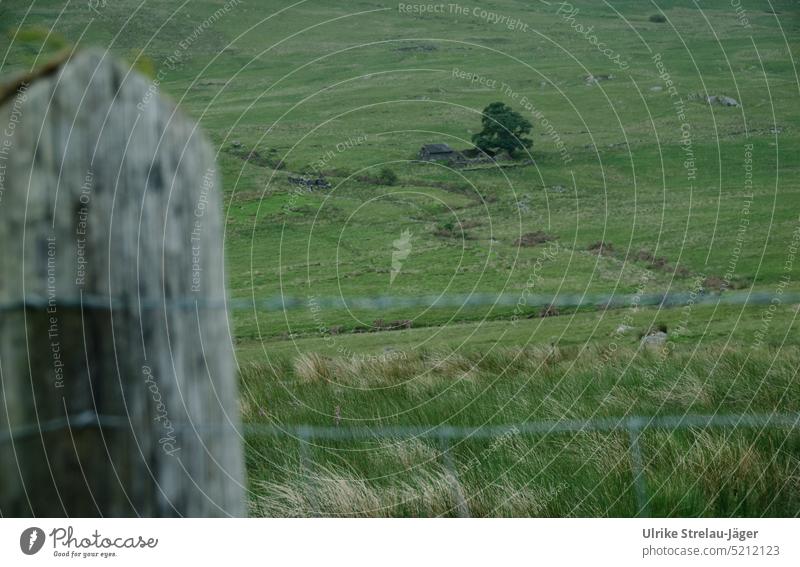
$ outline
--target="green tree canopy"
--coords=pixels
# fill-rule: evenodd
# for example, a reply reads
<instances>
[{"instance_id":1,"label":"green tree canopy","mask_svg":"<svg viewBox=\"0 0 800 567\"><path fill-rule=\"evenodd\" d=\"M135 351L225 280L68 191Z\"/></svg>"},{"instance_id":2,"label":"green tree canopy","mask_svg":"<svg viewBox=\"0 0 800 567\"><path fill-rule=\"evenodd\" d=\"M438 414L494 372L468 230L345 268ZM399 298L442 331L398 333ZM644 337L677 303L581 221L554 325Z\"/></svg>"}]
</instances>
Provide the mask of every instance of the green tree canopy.
<instances>
[{"instance_id":1,"label":"green tree canopy","mask_svg":"<svg viewBox=\"0 0 800 567\"><path fill-rule=\"evenodd\" d=\"M488 105L483 111L482 122L483 130L471 137L475 146L486 152L495 153L504 149L513 155L517 150L526 149L532 147L532 140L523 137L531 131L532 124L521 115L510 107L501 102L495 102Z\"/></svg>"}]
</instances>

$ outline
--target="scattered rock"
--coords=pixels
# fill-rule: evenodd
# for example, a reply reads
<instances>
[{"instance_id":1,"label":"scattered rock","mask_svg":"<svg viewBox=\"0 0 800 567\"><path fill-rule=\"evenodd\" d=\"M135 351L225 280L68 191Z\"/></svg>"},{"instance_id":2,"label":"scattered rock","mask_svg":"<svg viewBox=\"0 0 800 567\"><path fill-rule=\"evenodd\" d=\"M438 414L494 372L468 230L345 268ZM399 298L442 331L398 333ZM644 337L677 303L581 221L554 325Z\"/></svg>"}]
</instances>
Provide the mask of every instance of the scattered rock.
<instances>
[{"instance_id":1,"label":"scattered rock","mask_svg":"<svg viewBox=\"0 0 800 567\"><path fill-rule=\"evenodd\" d=\"M545 189L549 192L554 193L563 193L567 190L564 186L560 185L555 185Z\"/></svg>"},{"instance_id":2,"label":"scattered rock","mask_svg":"<svg viewBox=\"0 0 800 567\"><path fill-rule=\"evenodd\" d=\"M306 177L297 177L290 175L288 178L289 183L295 185L308 189L309 191L315 189L327 189L331 187L331 184L323 177L312 178Z\"/></svg>"},{"instance_id":3,"label":"scattered rock","mask_svg":"<svg viewBox=\"0 0 800 567\"><path fill-rule=\"evenodd\" d=\"M712 95L705 98L709 104L716 104L724 106L733 107L739 106L738 101L734 98L722 95Z\"/></svg>"},{"instance_id":4,"label":"scattered rock","mask_svg":"<svg viewBox=\"0 0 800 567\"><path fill-rule=\"evenodd\" d=\"M531 202L533 198L531 194L523 194L520 198L516 203L518 210L523 214L528 214L531 210Z\"/></svg>"},{"instance_id":5,"label":"scattered rock","mask_svg":"<svg viewBox=\"0 0 800 567\"><path fill-rule=\"evenodd\" d=\"M660 92L664 89L663 88L662 86L655 85L657 86L651 86L649 90L653 92Z\"/></svg>"},{"instance_id":6,"label":"scattered rock","mask_svg":"<svg viewBox=\"0 0 800 567\"><path fill-rule=\"evenodd\" d=\"M615 333L619 335L623 335L626 334L634 329L634 327L628 325L622 324L616 328Z\"/></svg>"},{"instance_id":7,"label":"scattered rock","mask_svg":"<svg viewBox=\"0 0 800 567\"><path fill-rule=\"evenodd\" d=\"M666 343L668 336L666 332L661 331L657 331L643 337L641 340L641 344L649 348L659 348L663 347Z\"/></svg>"},{"instance_id":8,"label":"scattered rock","mask_svg":"<svg viewBox=\"0 0 800 567\"><path fill-rule=\"evenodd\" d=\"M612 80L615 78L613 74L599 75L590 74L583 77L586 85L592 85L597 84L604 81Z\"/></svg>"}]
</instances>

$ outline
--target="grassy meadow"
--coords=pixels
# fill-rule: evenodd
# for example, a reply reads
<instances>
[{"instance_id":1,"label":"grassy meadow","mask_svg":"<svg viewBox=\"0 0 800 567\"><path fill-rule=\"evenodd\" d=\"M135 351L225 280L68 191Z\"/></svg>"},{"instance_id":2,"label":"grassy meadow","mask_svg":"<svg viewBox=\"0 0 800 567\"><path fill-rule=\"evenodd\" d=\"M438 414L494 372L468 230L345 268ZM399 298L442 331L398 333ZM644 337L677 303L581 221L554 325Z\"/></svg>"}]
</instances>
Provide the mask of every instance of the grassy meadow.
<instances>
[{"instance_id":1,"label":"grassy meadow","mask_svg":"<svg viewBox=\"0 0 800 567\"><path fill-rule=\"evenodd\" d=\"M176 3L124 0L82 3L42 0L32 5L0 3L3 78L32 70L70 46L102 46L148 76L206 131L215 148L224 190L225 249L244 422L255 427L348 426L482 426L634 416L800 413L798 302L800 267L800 83L795 63L800 57L800 8L793 0L752 0L738 13L727 0L572 2L576 12L557 2L491 0L421 13L385 0L275 2L204 0ZM638 509L627 432L587 432L456 440L446 448L424 437L300 442L290 436L246 435L250 510L253 515L451 516L468 509L475 516L632 516ZM800 434L796 427L645 429L640 438L648 513L658 516L796 516L800 511ZM513 160L457 167L415 159L422 145L441 142L465 150L480 128L482 108L495 100L508 104L532 123L532 151ZM637 298L654 294L686 294L689 305L640 305ZM642 336L665 327L666 343L657 349L642 345ZM290 181L300 176L325 178L331 187L307 189ZM580 305L543 313L564 298L581 298ZM405 232L407 253L394 268L393 257ZM733 97L738 105L709 104L704 96ZM408 321L409 329L384 330L391 321ZM393 183L380 178L387 167L397 176Z\"/></svg>"},{"instance_id":2,"label":"grassy meadow","mask_svg":"<svg viewBox=\"0 0 800 567\"><path fill-rule=\"evenodd\" d=\"M248 422L351 426L417 426L423 430L447 417L446 425L481 428L527 422L614 418L632 415L660 415L771 413L777 406L790 413L800 410L797 380L798 351L794 346L780 353L767 349L754 354L713 347L663 357L649 351L638 353L630 347L611 352L607 347L499 348L489 352L420 351L405 359L326 359L315 353L283 358L266 375L262 364L243 365L243 413ZM309 465L303 463L296 439L249 435L248 467L254 482L253 513L269 515L445 516L459 514L459 504L446 463L450 459L471 516L632 516L638 511L631 471L627 431L523 435L513 430L490 439L465 438L445 447L423 436L369 440L313 440L305 450ZM786 428L709 429L645 430L640 440L648 489L646 503L651 514L659 516L794 516L800 503L797 471L800 436Z\"/></svg>"}]
</instances>

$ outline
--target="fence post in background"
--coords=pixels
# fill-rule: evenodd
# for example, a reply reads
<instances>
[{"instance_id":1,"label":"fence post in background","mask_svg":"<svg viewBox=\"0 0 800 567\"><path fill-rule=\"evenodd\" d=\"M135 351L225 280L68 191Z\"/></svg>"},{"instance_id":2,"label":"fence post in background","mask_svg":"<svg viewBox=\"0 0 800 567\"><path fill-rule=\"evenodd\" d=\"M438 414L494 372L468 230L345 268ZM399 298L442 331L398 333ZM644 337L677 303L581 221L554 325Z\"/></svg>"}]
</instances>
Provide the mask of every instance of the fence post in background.
<instances>
[{"instance_id":1,"label":"fence post in background","mask_svg":"<svg viewBox=\"0 0 800 567\"><path fill-rule=\"evenodd\" d=\"M455 510L458 517L470 517L470 512L468 503L460 483L456 467L452 457L449 439L445 434L438 437L438 442L443 462L445 475L450 488L452 497L456 505Z\"/></svg>"},{"instance_id":2,"label":"fence post in background","mask_svg":"<svg viewBox=\"0 0 800 567\"><path fill-rule=\"evenodd\" d=\"M647 486L643 461L640 444L640 438L645 424L643 419L639 417L631 417L626 420L626 426L629 442L629 453L633 478L633 483L636 499L636 517L649 517Z\"/></svg>"},{"instance_id":3,"label":"fence post in background","mask_svg":"<svg viewBox=\"0 0 800 567\"><path fill-rule=\"evenodd\" d=\"M0 423L0 515L5 516L217 516L243 515L243 462L233 358L225 308L220 185L212 149L196 127L156 92L155 85L102 52L86 51L18 84L0 103Z\"/></svg>"}]
</instances>

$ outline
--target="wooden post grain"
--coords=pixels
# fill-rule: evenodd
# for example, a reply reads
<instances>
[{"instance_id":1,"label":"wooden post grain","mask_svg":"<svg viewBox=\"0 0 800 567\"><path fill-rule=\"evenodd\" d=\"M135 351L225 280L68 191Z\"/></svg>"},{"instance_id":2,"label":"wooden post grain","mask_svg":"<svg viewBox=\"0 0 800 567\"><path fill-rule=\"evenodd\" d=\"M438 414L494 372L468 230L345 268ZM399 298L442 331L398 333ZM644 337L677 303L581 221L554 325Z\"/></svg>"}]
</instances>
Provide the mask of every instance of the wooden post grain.
<instances>
[{"instance_id":1,"label":"wooden post grain","mask_svg":"<svg viewBox=\"0 0 800 567\"><path fill-rule=\"evenodd\" d=\"M243 514L243 465L235 376L225 308L220 186L212 149L195 125L158 94L152 83L103 52L80 52L46 74L21 83L0 104L0 437L0 515L7 516L222 516Z\"/></svg>"}]
</instances>

